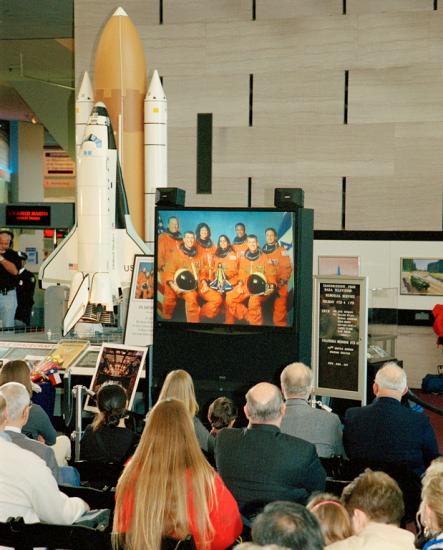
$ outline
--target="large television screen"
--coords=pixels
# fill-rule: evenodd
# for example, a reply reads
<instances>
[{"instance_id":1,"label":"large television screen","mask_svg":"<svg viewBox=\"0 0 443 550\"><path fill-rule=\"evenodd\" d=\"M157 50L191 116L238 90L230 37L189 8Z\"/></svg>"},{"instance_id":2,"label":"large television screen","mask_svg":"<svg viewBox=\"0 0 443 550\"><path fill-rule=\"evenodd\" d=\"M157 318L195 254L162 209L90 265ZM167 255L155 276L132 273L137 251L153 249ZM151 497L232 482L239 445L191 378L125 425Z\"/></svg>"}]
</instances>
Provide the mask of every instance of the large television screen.
<instances>
[{"instance_id":1,"label":"large television screen","mask_svg":"<svg viewBox=\"0 0 443 550\"><path fill-rule=\"evenodd\" d=\"M296 220L294 212L271 209L227 209L193 208L175 209L157 207L155 268L157 272L156 293L156 322L192 325L198 327L209 325L247 327L272 327L286 329L294 327L295 266L294 233Z\"/></svg>"}]
</instances>

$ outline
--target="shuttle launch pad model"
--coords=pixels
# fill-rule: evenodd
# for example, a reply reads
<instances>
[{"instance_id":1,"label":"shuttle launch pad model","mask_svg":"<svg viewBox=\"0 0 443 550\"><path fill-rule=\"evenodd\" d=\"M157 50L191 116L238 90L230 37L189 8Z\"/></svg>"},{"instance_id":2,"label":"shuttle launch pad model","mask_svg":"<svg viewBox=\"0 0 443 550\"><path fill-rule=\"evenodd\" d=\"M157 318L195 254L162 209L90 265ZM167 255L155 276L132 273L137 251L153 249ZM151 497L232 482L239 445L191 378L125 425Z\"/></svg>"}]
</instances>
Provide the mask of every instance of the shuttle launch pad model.
<instances>
[{"instance_id":1,"label":"shuttle launch pad model","mask_svg":"<svg viewBox=\"0 0 443 550\"><path fill-rule=\"evenodd\" d=\"M122 288L130 285L134 254L146 254L146 246L135 231L129 214L125 189L123 182L111 123L104 103L97 103L90 115L78 156L77 177L77 213L76 224L64 241L46 260L40 270L39 277L44 289L56 283L70 285L68 308L63 321L63 334L67 333L79 320L107 323L112 323L114 306L120 303L122 298Z\"/></svg>"},{"instance_id":2,"label":"shuttle launch pad model","mask_svg":"<svg viewBox=\"0 0 443 550\"><path fill-rule=\"evenodd\" d=\"M119 7L106 24L100 36L95 65L95 93L87 72L83 76L76 104L77 199L76 204L76 224L68 236L40 267L39 278L43 289L58 284L70 286L68 309L63 322L63 334L67 333L79 320L113 324L113 307L121 302L122 289L130 286L134 254L154 254L155 192L157 187L167 187L167 101L158 72L155 70L145 98L146 67L141 42L135 27L123 9ZM138 236L144 234L145 242Z\"/></svg>"}]
</instances>

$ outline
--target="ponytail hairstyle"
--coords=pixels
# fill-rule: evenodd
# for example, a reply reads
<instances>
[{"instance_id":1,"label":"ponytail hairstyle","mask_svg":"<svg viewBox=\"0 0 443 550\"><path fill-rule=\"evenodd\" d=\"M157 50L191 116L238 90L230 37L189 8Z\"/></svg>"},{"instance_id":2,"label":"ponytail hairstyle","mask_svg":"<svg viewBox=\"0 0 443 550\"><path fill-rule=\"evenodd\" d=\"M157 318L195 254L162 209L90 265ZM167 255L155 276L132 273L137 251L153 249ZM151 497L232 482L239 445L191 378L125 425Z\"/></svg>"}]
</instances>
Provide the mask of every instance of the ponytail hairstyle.
<instances>
[{"instance_id":1,"label":"ponytail hairstyle","mask_svg":"<svg viewBox=\"0 0 443 550\"><path fill-rule=\"evenodd\" d=\"M99 411L92 424L93 432L105 426L116 427L124 416L126 412L127 398L126 390L119 384L110 382L112 383L106 383L101 386L97 394L97 404Z\"/></svg>"}]
</instances>

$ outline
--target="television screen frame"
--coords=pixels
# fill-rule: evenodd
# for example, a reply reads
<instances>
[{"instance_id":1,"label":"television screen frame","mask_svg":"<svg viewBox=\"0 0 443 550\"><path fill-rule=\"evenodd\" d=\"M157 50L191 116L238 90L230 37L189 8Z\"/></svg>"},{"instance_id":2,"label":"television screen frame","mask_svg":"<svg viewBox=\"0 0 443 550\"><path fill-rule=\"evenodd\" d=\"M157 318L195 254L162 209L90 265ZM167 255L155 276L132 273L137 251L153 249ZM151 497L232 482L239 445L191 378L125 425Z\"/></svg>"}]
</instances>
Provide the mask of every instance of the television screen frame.
<instances>
[{"instance_id":1,"label":"television screen frame","mask_svg":"<svg viewBox=\"0 0 443 550\"><path fill-rule=\"evenodd\" d=\"M237 333L257 333L265 331L290 334L296 333L298 329L297 301L299 293L298 284L298 265L300 256L298 248L299 244L299 219L298 210L293 210L286 208L260 207L255 208L235 207L193 207L165 206L157 205L155 211L155 237L154 270L157 275L155 279L154 302L154 328L166 328L183 329L187 331L212 332L218 331L222 334ZM234 233L235 225L240 222L245 224L248 233L248 224L246 220L255 214L279 214L282 222L285 214L291 215L292 230L291 232L292 242L291 254L292 266L290 298L292 306L288 308L288 326L279 326L272 324L253 325L249 324L226 324L222 322L191 322L179 320L166 320L161 317L158 310L159 302L158 238L160 219L165 230L168 218L175 215L180 219L180 213L189 213L210 212L223 214L228 212L236 222L228 222L225 232L231 240ZM261 233L257 234L260 247L264 244L264 230L273 224L264 222ZM181 226L179 230L182 234L189 229L195 232L197 223L194 227ZM214 232L211 236L212 240L217 244L218 234ZM197 221L204 222L204 218ZM277 232L280 227L276 227Z\"/></svg>"}]
</instances>

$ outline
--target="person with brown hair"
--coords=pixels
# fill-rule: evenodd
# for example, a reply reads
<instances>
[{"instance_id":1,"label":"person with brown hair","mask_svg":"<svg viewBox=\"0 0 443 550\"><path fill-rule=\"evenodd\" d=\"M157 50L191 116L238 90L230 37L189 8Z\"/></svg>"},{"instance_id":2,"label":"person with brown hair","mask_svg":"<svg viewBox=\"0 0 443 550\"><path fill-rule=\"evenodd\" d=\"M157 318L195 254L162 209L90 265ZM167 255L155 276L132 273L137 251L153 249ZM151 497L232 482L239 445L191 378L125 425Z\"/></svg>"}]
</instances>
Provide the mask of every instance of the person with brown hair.
<instances>
[{"instance_id":1,"label":"person with brown hair","mask_svg":"<svg viewBox=\"0 0 443 550\"><path fill-rule=\"evenodd\" d=\"M319 522L326 545L348 538L353 534L350 516L338 497L329 493L318 493L307 503L307 508L312 514L316 516Z\"/></svg>"},{"instance_id":2,"label":"person with brown hair","mask_svg":"<svg viewBox=\"0 0 443 550\"><path fill-rule=\"evenodd\" d=\"M443 458L439 457L433 461L426 471L422 481L422 498L419 511L419 516L424 528L425 534L431 539L424 545L423 550L432 550L443 549Z\"/></svg>"},{"instance_id":3,"label":"person with brown hair","mask_svg":"<svg viewBox=\"0 0 443 550\"><path fill-rule=\"evenodd\" d=\"M411 532L400 528L399 525L404 513L403 495L396 481L384 472L367 470L345 487L342 494L342 501L351 517L352 524L355 535L341 541L329 545L327 550L415 550L414 536Z\"/></svg>"},{"instance_id":4,"label":"person with brown hair","mask_svg":"<svg viewBox=\"0 0 443 550\"><path fill-rule=\"evenodd\" d=\"M214 440L197 416L199 410L199 406L196 399L194 384L192 378L188 372L182 369L178 369L169 372L166 377L159 395L158 400L159 401L169 398L175 398L182 401L193 419L195 432L201 449L205 452L213 453L214 445Z\"/></svg>"},{"instance_id":5,"label":"person with brown hair","mask_svg":"<svg viewBox=\"0 0 443 550\"><path fill-rule=\"evenodd\" d=\"M71 444L69 438L64 435L57 436L57 433L50 420L48 415L40 405L32 403L30 408L28 420L21 430L27 436L40 442L51 446L55 454L59 466L66 466L67 462L71 454ZM28 364L22 360L15 360L7 363L3 366L0 372L0 387L9 382L16 382L22 384L27 390L31 399L33 391L30 375L30 370Z\"/></svg>"},{"instance_id":6,"label":"person with brown hair","mask_svg":"<svg viewBox=\"0 0 443 550\"><path fill-rule=\"evenodd\" d=\"M136 439L135 434L125 426L124 419L126 415L127 397L126 390L118 383L104 383L97 393L97 404L99 411L92 423L87 426L81 441L81 459L97 462L112 462L121 463L125 461L132 452Z\"/></svg>"},{"instance_id":7,"label":"person with brown hair","mask_svg":"<svg viewBox=\"0 0 443 550\"><path fill-rule=\"evenodd\" d=\"M228 427L233 427L238 413L237 408L232 400L226 397L219 397L210 404L208 411L208 420L210 423L212 428L210 433L215 436L219 430Z\"/></svg>"},{"instance_id":8,"label":"person with brown hair","mask_svg":"<svg viewBox=\"0 0 443 550\"><path fill-rule=\"evenodd\" d=\"M242 523L236 502L218 475L210 466L199 448L189 411L183 402L173 398L158 401L150 412L137 450L119 480L116 490L116 503L113 530L113 547L131 550L148 549L160 549L162 538L167 537L179 540L191 533L199 550L222 550L230 546L242 530Z\"/></svg>"}]
</instances>

